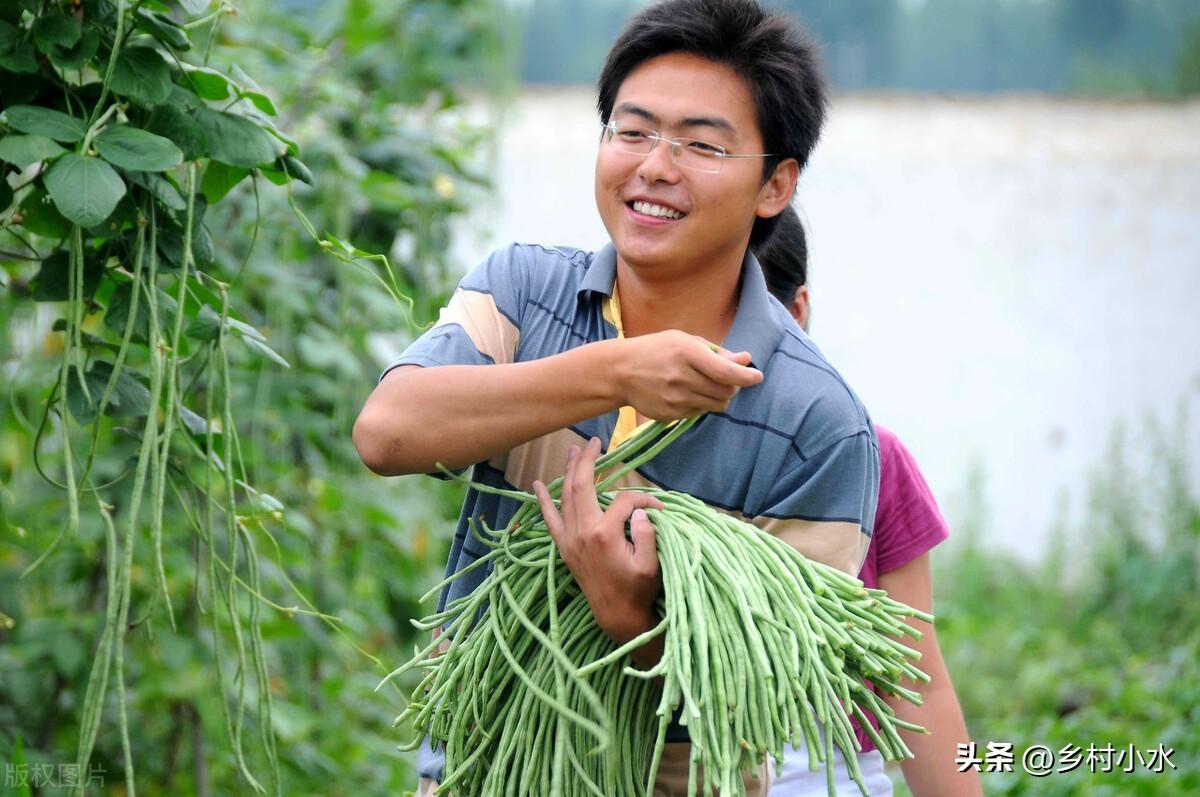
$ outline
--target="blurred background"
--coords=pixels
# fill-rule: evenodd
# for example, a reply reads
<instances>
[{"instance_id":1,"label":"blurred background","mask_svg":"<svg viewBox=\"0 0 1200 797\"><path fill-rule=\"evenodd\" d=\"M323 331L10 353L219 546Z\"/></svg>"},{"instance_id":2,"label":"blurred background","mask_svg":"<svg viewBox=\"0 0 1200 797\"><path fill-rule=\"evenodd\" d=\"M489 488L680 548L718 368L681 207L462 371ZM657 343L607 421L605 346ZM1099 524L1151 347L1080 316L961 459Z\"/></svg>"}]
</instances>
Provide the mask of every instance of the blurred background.
<instances>
[{"instance_id":1,"label":"blurred background","mask_svg":"<svg viewBox=\"0 0 1200 797\"><path fill-rule=\"evenodd\" d=\"M1200 85L1200 2L1189 0L818 0L770 4L800 18L821 44L835 93L828 122L795 201L809 231L814 340L862 397L876 422L895 430L917 458L952 528L951 540L933 552L939 636L975 739L1015 744L1017 771L983 774L988 795L1180 795L1200 793L1200 475ZM213 61L245 68L275 101L316 180L295 199L317 226L367 251L390 254L419 323L430 321L460 275L495 247L513 240L596 248L607 241L591 196L598 131L592 82L621 23L643 3L620 0L333 0L249 0L214 33ZM349 428L380 367L417 332L370 275L322 255L292 217L283 188L242 184L214 211L217 254L289 370L249 356L238 360L239 422L254 483L287 506L274 532L280 551L264 565L264 593L292 606L293 588L342 621L339 632L315 619L266 609L262 625L286 795L393 794L413 787L412 756L394 751L407 732L389 727L400 700L372 690L380 674L408 657L414 640L408 621L430 610L416 601L443 569L462 488L418 477L384 480L366 473L349 444ZM36 573L18 577L60 529L66 501L29 463L56 342L46 317L9 289L0 304L6 400L0 430L0 762L73 762L82 692L102 617L104 535L96 518ZM130 709L136 721L140 789L147 794L247 794L213 688L215 644L199 614L174 631L153 613L151 562L134 574L134 612L147 620L130 638ZM1039 779L1020 773L1019 754L1033 744L1175 749L1175 770L1100 773L1089 765ZM168 577L179 604L199 584L190 534L181 519L168 541ZM107 793L123 793L120 739L106 720L96 746ZM246 760L259 767L266 751L248 739ZM14 285L25 265L0 259ZM254 256L242 272L237 265L254 240Z\"/></svg>"}]
</instances>

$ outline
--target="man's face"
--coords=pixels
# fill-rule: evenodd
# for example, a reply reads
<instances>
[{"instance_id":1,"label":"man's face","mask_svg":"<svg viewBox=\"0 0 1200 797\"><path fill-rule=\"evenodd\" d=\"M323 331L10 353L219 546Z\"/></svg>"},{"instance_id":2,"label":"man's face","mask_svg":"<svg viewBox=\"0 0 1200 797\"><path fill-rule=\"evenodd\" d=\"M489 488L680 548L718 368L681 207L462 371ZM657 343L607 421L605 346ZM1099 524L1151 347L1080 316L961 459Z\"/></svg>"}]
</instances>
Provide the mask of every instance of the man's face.
<instances>
[{"instance_id":1,"label":"man's face","mask_svg":"<svg viewBox=\"0 0 1200 797\"><path fill-rule=\"evenodd\" d=\"M695 275L698 269L741 260L756 215L774 215L778 210L773 195L781 189L776 180L763 184L761 158L725 158L718 175L692 170L675 163L668 143L660 142L647 157L623 152L601 141L596 164L595 195L601 218L622 260L640 274L651 276ZM718 146L733 154L756 154L764 151L748 84L727 66L691 54L675 52L643 62L625 78L617 93L611 119L621 125L654 129L665 138L687 137ZM782 202L789 200L794 177Z\"/></svg>"}]
</instances>

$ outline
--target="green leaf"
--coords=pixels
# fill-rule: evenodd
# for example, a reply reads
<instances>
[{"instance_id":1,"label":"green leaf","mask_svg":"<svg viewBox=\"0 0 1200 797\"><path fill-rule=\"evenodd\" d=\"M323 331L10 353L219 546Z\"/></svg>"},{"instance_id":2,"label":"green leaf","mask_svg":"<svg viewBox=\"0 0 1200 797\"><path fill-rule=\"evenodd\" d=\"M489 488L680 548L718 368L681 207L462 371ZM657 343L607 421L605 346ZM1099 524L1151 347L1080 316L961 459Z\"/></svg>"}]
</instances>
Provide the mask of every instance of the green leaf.
<instances>
[{"instance_id":1,"label":"green leaf","mask_svg":"<svg viewBox=\"0 0 1200 797\"><path fill-rule=\"evenodd\" d=\"M165 261L164 267L177 268L182 266L183 246L183 230L182 225L169 224L161 227L158 232L158 249ZM199 212L193 226L192 254L194 265L203 268L211 264L213 257L213 245L211 237L206 228L199 220ZM203 199L203 195L198 195L197 199Z\"/></svg>"},{"instance_id":2,"label":"green leaf","mask_svg":"<svg viewBox=\"0 0 1200 797\"><path fill-rule=\"evenodd\" d=\"M79 70L96 55L100 40L99 35L93 30L87 29L83 33L78 43L70 48L57 47L48 54L52 63L61 69Z\"/></svg>"},{"instance_id":3,"label":"green leaf","mask_svg":"<svg viewBox=\"0 0 1200 797\"><path fill-rule=\"evenodd\" d=\"M60 48L71 48L81 40L82 26L78 20L68 15L47 13L42 15L35 24L33 30L33 36L38 48L48 55Z\"/></svg>"},{"instance_id":4,"label":"green leaf","mask_svg":"<svg viewBox=\"0 0 1200 797\"><path fill-rule=\"evenodd\" d=\"M113 168L99 158L69 153L60 158L50 167L44 179L48 192L58 209L65 218L82 226L91 227L100 223L111 214L126 190L125 184Z\"/></svg>"},{"instance_id":5,"label":"green leaf","mask_svg":"<svg viewBox=\"0 0 1200 797\"><path fill-rule=\"evenodd\" d=\"M132 283L123 283L115 289L106 308L104 323L115 334L123 334L131 306ZM174 299L161 289L157 289L159 320L161 329L172 329L177 315L177 305ZM144 296L139 301L137 318L134 323L134 334L136 339L143 342L149 338L149 317Z\"/></svg>"},{"instance_id":6,"label":"green leaf","mask_svg":"<svg viewBox=\"0 0 1200 797\"><path fill-rule=\"evenodd\" d=\"M145 124L145 129L157 135L170 139L181 149L186 160L195 160L208 155L208 139L202 127L181 108L174 104L164 104L156 107ZM200 102L195 95L180 89L180 93L188 95ZM177 97L173 93L172 102Z\"/></svg>"},{"instance_id":7,"label":"green leaf","mask_svg":"<svg viewBox=\"0 0 1200 797\"><path fill-rule=\"evenodd\" d=\"M277 110L272 101L266 94L260 91L246 90L239 92L239 98L248 99L257 108L264 113L274 116L277 115Z\"/></svg>"},{"instance_id":8,"label":"green leaf","mask_svg":"<svg viewBox=\"0 0 1200 797\"><path fill-rule=\"evenodd\" d=\"M186 202L178 190L169 180L158 174L136 171L131 171L126 174L127 179L131 182L144 188L168 208L173 211L181 211L186 210Z\"/></svg>"},{"instance_id":9,"label":"green leaf","mask_svg":"<svg viewBox=\"0 0 1200 797\"><path fill-rule=\"evenodd\" d=\"M261 342L265 343L267 339L261 331L251 325L231 317L227 317L226 325L232 333Z\"/></svg>"},{"instance_id":10,"label":"green leaf","mask_svg":"<svg viewBox=\"0 0 1200 797\"><path fill-rule=\"evenodd\" d=\"M86 425L92 423L95 419L99 398L106 385L94 379L90 373L85 375L82 384L76 368L71 368L68 373L68 380L66 398L66 404L71 413L80 424ZM83 391L86 383L87 393Z\"/></svg>"},{"instance_id":11,"label":"green leaf","mask_svg":"<svg viewBox=\"0 0 1200 797\"><path fill-rule=\"evenodd\" d=\"M151 410L151 395L143 382L144 377L125 366L118 376L106 413L115 417L143 416ZM89 380L94 377L101 382L101 391L111 376L114 364L97 359L88 371Z\"/></svg>"},{"instance_id":12,"label":"green leaf","mask_svg":"<svg viewBox=\"0 0 1200 797\"><path fill-rule=\"evenodd\" d=\"M164 44L178 50L188 50L191 46L191 41L186 31L164 15L138 7L135 22L137 27L149 33Z\"/></svg>"},{"instance_id":13,"label":"green leaf","mask_svg":"<svg viewBox=\"0 0 1200 797\"><path fill-rule=\"evenodd\" d=\"M188 278L189 300L199 307L207 306L215 312L219 312L222 302L221 297L193 273Z\"/></svg>"},{"instance_id":14,"label":"green leaf","mask_svg":"<svg viewBox=\"0 0 1200 797\"><path fill-rule=\"evenodd\" d=\"M21 212L24 218L23 225L26 230L36 235L48 238L57 239L64 237L70 229L70 224L61 214L50 199L44 188L39 186L35 190L30 192L21 203Z\"/></svg>"},{"instance_id":15,"label":"green leaf","mask_svg":"<svg viewBox=\"0 0 1200 797\"><path fill-rule=\"evenodd\" d=\"M273 168L261 168L260 172L267 180L276 185L282 186L287 184L289 180L288 176L281 170Z\"/></svg>"},{"instance_id":16,"label":"green leaf","mask_svg":"<svg viewBox=\"0 0 1200 797\"><path fill-rule=\"evenodd\" d=\"M206 419L202 416L194 412L181 404L178 404L178 410L180 419L191 434L195 437L203 437L207 435L209 425ZM214 434L220 434L220 430L215 428L213 429Z\"/></svg>"},{"instance_id":17,"label":"green leaf","mask_svg":"<svg viewBox=\"0 0 1200 797\"><path fill-rule=\"evenodd\" d=\"M44 14L35 23L33 30L33 37L38 49L49 56L56 53L69 51L78 44L82 36L82 27L79 21L72 17L62 14Z\"/></svg>"},{"instance_id":18,"label":"green leaf","mask_svg":"<svg viewBox=\"0 0 1200 797\"><path fill-rule=\"evenodd\" d=\"M112 213L100 224L87 228L87 235L99 239L116 237L128 224L131 228L137 222L137 206L128 191L121 199Z\"/></svg>"},{"instance_id":19,"label":"green leaf","mask_svg":"<svg viewBox=\"0 0 1200 797\"><path fill-rule=\"evenodd\" d=\"M22 31L7 22L0 21L0 67L16 73L30 74L38 72L38 67L35 48L32 42L24 41Z\"/></svg>"},{"instance_id":20,"label":"green leaf","mask_svg":"<svg viewBox=\"0 0 1200 797\"><path fill-rule=\"evenodd\" d=\"M258 510L268 512L283 511L285 508L282 502L270 494L260 491L238 478L235 483L247 493L252 499Z\"/></svg>"},{"instance_id":21,"label":"green leaf","mask_svg":"<svg viewBox=\"0 0 1200 797\"><path fill-rule=\"evenodd\" d=\"M276 156L270 136L256 123L244 117L202 107L191 111L192 117L204 131L208 139L210 157L229 165L251 168L273 162Z\"/></svg>"},{"instance_id":22,"label":"green leaf","mask_svg":"<svg viewBox=\"0 0 1200 797\"><path fill-rule=\"evenodd\" d=\"M200 268L208 268L213 262L215 251L214 242L206 224L199 224L193 240L193 254L196 265ZM196 199L204 199L203 195L198 195Z\"/></svg>"},{"instance_id":23,"label":"green leaf","mask_svg":"<svg viewBox=\"0 0 1200 797\"><path fill-rule=\"evenodd\" d=\"M227 99L230 95L230 81L228 77L219 71L208 67L184 64L185 76L197 95L203 99L217 101Z\"/></svg>"},{"instance_id":24,"label":"green leaf","mask_svg":"<svg viewBox=\"0 0 1200 797\"><path fill-rule=\"evenodd\" d=\"M36 301L64 301L69 298L70 290L69 255L65 252L58 252L42 260L39 271L33 281L33 296Z\"/></svg>"},{"instance_id":25,"label":"green leaf","mask_svg":"<svg viewBox=\"0 0 1200 797\"><path fill-rule=\"evenodd\" d=\"M231 69L232 75L240 85L234 85L239 97L250 101L262 112L271 116L277 116L277 109L271 100L247 73L234 63Z\"/></svg>"},{"instance_id":26,"label":"green leaf","mask_svg":"<svg viewBox=\"0 0 1200 797\"><path fill-rule=\"evenodd\" d=\"M205 107L204 101L194 92L188 88L177 84L172 84L171 92L166 103L171 106L189 112L200 107Z\"/></svg>"},{"instance_id":27,"label":"green leaf","mask_svg":"<svg viewBox=\"0 0 1200 797\"><path fill-rule=\"evenodd\" d=\"M0 159L15 165L22 169L34 163L51 158L67 151L49 137L40 135L9 135L0 140Z\"/></svg>"},{"instance_id":28,"label":"green leaf","mask_svg":"<svg viewBox=\"0 0 1200 797\"><path fill-rule=\"evenodd\" d=\"M197 316L189 325L186 330L186 334L196 340L205 341L215 340L219 335L221 327L220 317L218 313L207 305L203 305Z\"/></svg>"},{"instance_id":29,"label":"green leaf","mask_svg":"<svg viewBox=\"0 0 1200 797\"><path fill-rule=\"evenodd\" d=\"M267 119L264 117L258 120L265 130L273 136L282 146L282 148L277 147L278 154L287 154L295 156L299 154L299 148L298 143L294 139L280 131Z\"/></svg>"},{"instance_id":30,"label":"green leaf","mask_svg":"<svg viewBox=\"0 0 1200 797\"><path fill-rule=\"evenodd\" d=\"M290 368L289 362L272 349L266 343L251 337L242 337L242 339L249 348L256 353L276 363L285 368Z\"/></svg>"},{"instance_id":31,"label":"green leaf","mask_svg":"<svg viewBox=\"0 0 1200 797\"><path fill-rule=\"evenodd\" d=\"M201 183L201 190L210 203L216 203L226 196L228 192L251 172L248 168L232 166L213 159L206 168Z\"/></svg>"},{"instance_id":32,"label":"green leaf","mask_svg":"<svg viewBox=\"0 0 1200 797\"><path fill-rule=\"evenodd\" d=\"M171 93L170 73L167 65L157 50L151 47L131 46L121 50L113 72L111 88L114 93L128 98L144 106L155 106L167 100Z\"/></svg>"},{"instance_id":33,"label":"green leaf","mask_svg":"<svg viewBox=\"0 0 1200 797\"><path fill-rule=\"evenodd\" d=\"M34 279L32 293L34 300L39 302L52 301L65 301L69 298L70 284L70 258L67 252L60 251L42 260L40 268ZM103 265L97 258L85 259L84 264L84 296L91 295L103 275Z\"/></svg>"},{"instance_id":34,"label":"green leaf","mask_svg":"<svg viewBox=\"0 0 1200 797\"><path fill-rule=\"evenodd\" d=\"M4 112L5 119L10 126L21 132L45 136L60 142L75 143L81 140L86 132L86 126L83 120L55 110L30 105L20 105L7 108Z\"/></svg>"},{"instance_id":35,"label":"green leaf","mask_svg":"<svg viewBox=\"0 0 1200 797\"><path fill-rule=\"evenodd\" d=\"M91 423L95 419L100 400L113 372L113 363L97 359L85 374L84 382L90 395L85 395L76 370L72 369L69 375L70 383L67 398L68 407L79 422L83 424ZM151 393L131 368L124 367L118 376L105 410L106 414L113 417L144 417L151 409Z\"/></svg>"},{"instance_id":36,"label":"green leaf","mask_svg":"<svg viewBox=\"0 0 1200 797\"><path fill-rule=\"evenodd\" d=\"M104 129L92 142L100 156L110 163L123 168L136 171L159 172L179 165L183 158L181 150L169 139L129 125L119 125Z\"/></svg>"},{"instance_id":37,"label":"green leaf","mask_svg":"<svg viewBox=\"0 0 1200 797\"><path fill-rule=\"evenodd\" d=\"M115 27L117 11L114 0L82 0L82 8L85 17L93 24L98 24Z\"/></svg>"}]
</instances>

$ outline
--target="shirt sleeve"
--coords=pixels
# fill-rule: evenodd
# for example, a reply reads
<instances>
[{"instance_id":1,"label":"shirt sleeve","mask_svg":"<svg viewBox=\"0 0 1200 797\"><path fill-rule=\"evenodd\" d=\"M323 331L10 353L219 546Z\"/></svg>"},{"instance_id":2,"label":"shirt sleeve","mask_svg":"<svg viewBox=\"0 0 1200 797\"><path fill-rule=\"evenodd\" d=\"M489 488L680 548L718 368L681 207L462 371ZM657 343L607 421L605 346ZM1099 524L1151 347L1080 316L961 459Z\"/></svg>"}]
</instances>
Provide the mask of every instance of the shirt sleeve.
<instances>
[{"instance_id":1,"label":"shirt sleeve","mask_svg":"<svg viewBox=\"0 0 1200 797\"><path fill-rule=\"evenodd\" d=\"M877 547L877 573L881 574L895 570L922 555L949 537L949 528L938 507L935 499L913 456L896 437L885 431L880 434L883 467L881 490L873 540Z\"/></svg>"},{"instance_id":2,"label":"shirt sleeve","mask_svg":"<svg viewBox=\"0 0 1200 797\"><path fill-rule=\"evenodd\" d=\"M779 478L756 524L771 533L783 538L810 558L838 568L853 575L857 574L865 556L874 520L879 489L880 460L876 438L868 425L789 466Z\"/></svg>"},{"instance_id":3,"label":"shirt sleeve","mask_svg":"<svg viewBox=\"0 0 1200 797\"><path fill-rule=\"evenodd\" d=\"M380 378L394 368L403 365L430 367L445 365L478 365L513 362L519 339L520 320L527 288L528 269L523 268L518 247L514 245L495 252L463 278L446 306L441 309L437 322L385 368Z\"/></svg>"}]
</instances>

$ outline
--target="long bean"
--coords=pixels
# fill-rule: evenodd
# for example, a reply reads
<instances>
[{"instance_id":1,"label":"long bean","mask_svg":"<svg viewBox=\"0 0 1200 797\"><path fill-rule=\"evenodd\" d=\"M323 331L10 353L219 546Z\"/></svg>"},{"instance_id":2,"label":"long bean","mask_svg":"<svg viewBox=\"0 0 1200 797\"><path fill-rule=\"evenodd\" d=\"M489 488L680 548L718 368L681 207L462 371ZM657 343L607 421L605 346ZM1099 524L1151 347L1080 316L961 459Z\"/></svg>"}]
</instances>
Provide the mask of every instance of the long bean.
<instances>
[{"instance_id":1,"label":"long bean","mask_svg":"<svg viewBox=\"0 0 1200 797\"><path fill-rule=\"evenodd\" d=\"M912 756L896 729L924 730L902 719L868 686L919 704L920 694L900 685L900 678L928 680L910 661L918 652L896 640L900 634L921 635L904 617L933 618L895 601L846 574L813 560L746 522L715 510L692 497L655 488L637 488L660 499L664 508L647 510L654 527L664 589L656 605L660 622L621 646L604 635L551 539L535 498L519 491L490 489L522 503L506 527L472 531L489 551L476 563L440 582L427 598L476 567L491 570L479 588L413 624L422 629L441 628L451 641L439 638L384 680L417 668L427 672L402 717L446 748L444 791L463 794L586 796L652 794L671 719L677 713L690 734L689 794L745 794L746 773L757 779L767 755L781 760L784 742L807 744L811 769L826 765L832 795L836 748L863 795L869 794L857 765L858 742L851 719L859 723L888 761ZM599 503L608 507L620 492L613 485L686 433L696 419L670 424L652 423L597 461ZM629 667L628 655L657 636L663 638L663 659L648 671ZM561 478L548 487L552 497L561 494Z\"/></svg>"}]
</instances>

